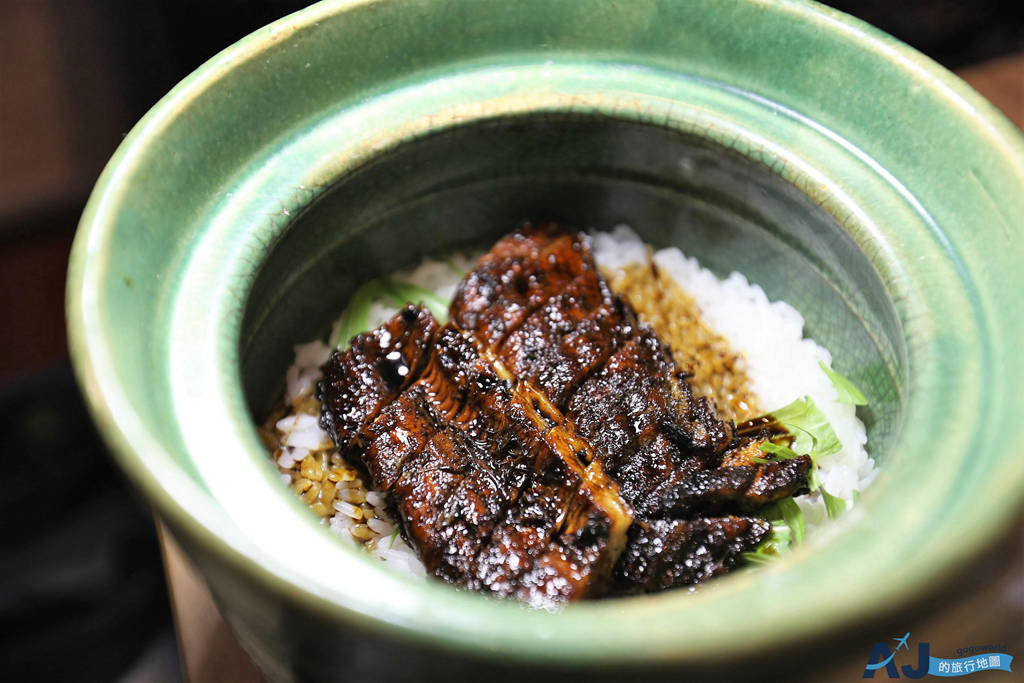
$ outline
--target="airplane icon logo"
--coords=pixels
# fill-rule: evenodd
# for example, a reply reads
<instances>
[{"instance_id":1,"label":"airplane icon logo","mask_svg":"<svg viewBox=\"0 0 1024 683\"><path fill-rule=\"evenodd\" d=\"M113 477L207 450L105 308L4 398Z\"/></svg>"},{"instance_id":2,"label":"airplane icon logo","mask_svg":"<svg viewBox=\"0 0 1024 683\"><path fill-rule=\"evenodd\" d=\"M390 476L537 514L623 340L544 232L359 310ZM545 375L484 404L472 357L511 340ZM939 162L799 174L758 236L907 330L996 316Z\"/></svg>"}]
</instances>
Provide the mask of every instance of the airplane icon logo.
<instances>
[{"instance_id":1,"label":"airplane icon logo","mask_svg":"<svg viewBox=\"0 0 1024 683\"><path fill-rule=\"evenodd\" d=\"M884 660L873 664L868 664L865 668L868 670L877 670L886 667L892 660L895 656L896 652L902 647L909 650L907 643L910 634L908 631L902 638L898 637L892 639L898 641L898 644L895 650Z\"/></svg>"}]
</instances>

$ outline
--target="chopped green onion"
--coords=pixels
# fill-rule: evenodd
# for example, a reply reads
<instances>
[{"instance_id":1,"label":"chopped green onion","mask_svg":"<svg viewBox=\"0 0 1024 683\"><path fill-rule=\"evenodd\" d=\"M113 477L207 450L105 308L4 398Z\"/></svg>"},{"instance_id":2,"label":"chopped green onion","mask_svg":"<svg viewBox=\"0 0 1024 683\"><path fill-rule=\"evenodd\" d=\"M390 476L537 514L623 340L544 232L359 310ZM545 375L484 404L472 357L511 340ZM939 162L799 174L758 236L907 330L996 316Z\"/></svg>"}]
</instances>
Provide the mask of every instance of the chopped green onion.
<instances>
[{"instance_id":1,"label":"chopped green onion","mask_svg":"<svg viewBox=\"0 0 1024 683\"><path fill-rule=\"evenodd\" d=\"M838 394L838 402L856 405L867 405L867 399L863 394L850 380L840 373L826 366L823 362L819 361L819 365L832 382Z\"/></svg>"},{"instance_id":2,"label":"chopped green onion","mask_svg":"<svg viewBox=\"0 0 1024 683\"><path fill-rule=\"evenodd\" d=\"M397 525L391 536L389 545L389 549L393 548L393 546L399 534L399 530Z\"/></svg>"},{"instance_id":3,"label":"chopped green onion","mask_svg":"<svg viewBox=\"0 0 1024 683\"><path fill-rule=\"evenodd\" d=\"M830 519L835 519L844 512L846 508L846 504L844 499L829 494L824 488L819 488L825 504L827 514Z\"/></svg>"}]
</instances>

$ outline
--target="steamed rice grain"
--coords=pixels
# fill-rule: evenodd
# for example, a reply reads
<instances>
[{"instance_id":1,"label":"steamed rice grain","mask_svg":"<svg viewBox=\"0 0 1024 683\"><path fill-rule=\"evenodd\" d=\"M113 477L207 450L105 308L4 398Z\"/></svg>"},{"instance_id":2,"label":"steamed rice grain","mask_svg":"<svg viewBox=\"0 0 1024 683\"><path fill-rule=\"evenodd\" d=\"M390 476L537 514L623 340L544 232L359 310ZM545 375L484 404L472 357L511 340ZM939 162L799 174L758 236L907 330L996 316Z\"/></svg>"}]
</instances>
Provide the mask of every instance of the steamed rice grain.
<instances>
[{"instance_id":1,"label":"steamed rice grain","mask_svg":"<svg viewBox=\"0 0 1024 683\"><path fill-rule=\"evenodd\" d=\"M809 395L829 421L844 447L837 453L819 460L819 475L826 490L852 505L854 492L867 487L877 472L865 449L866 431L851 405L839 403L836 390L817 363L831 367L831 353L803 335L803 318L793 307L781 301L771 302L761 288L736 272L722 280L674 247L651 253L650 248L627 226L616 227L613 231L593 233L593 251L596 262L613 283L618 271L651 261L695 301L704 325L727 342L759 411L767 412ZM331 531L347 542L360 545L395 568L421 577L427 574L422 562L399 534L396 521L388 515L384 494L367 487L360 479L356 468L345 462L319 424L319 404L313 393L331 349L320 340L295 346L295 361L285 375L285 406L274 414L260 431L284 480L320 513ZM474 266L480 254L457 254L446 260L425 260L413 269L394 274L393 279L416 284L450 301L463 274ZM795 498L805 514L808 535L827 518L820 493ZM369 319L372 328L383 324L397 312L395 306L378 300L370 306Z\"/></svg>"},{"instance_id":2,"label":"steamed rice grain","mask_svg":"<svg viewBox=\"0 0 1024 683\"><path fill-rule=\"evenodd\" d=\"M804 396L810 396L830 423L843 446L838 453L819 459L819 475L824 487L831 495L844 499L848 508L853 505L853 494L867 486L876 474L875 464L866 451L866 431L852 405L839 403L835 387L818 365L819 361L831 368L832 357L828 350L803 336L804 319L797 310L783 301L771 302L761 287L748 281L742 274L734 272L722 281L676 247L659 250L651 256L645 243L628 226L618 226L613 231L594 234L594 256L600 268L612 271L652 258L655 264L670 275L681 288L694 298L707 325L728 340L732 350L744 358L746 370L761 409L770 412ZM828 519L819 493L795 498L804 513L809 532Z\"/></svg>"}]
</instances>

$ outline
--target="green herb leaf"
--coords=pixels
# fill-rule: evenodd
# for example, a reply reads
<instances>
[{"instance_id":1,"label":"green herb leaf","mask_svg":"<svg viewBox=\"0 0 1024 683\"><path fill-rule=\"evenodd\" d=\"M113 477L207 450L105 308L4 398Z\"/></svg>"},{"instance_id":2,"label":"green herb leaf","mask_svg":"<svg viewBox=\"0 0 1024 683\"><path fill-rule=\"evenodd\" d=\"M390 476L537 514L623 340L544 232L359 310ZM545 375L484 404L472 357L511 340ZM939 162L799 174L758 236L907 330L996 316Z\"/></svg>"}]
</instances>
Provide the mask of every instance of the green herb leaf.
<instances>
[{"instance_id":1,"label":"green herb leaf","mask_svg":"<svg viewBox=\"0 0 1024 683\"><path fill-rule=\"evenodd\" d=\"M809 491L813 492L821 488L821 482L818 473L818 466L814 459L817 455L817 447L818 441L816 437L811 433L798 427L793 427L798 431L810 442L809 452L812 461L807 475Z\"/></svg>"},{"instance_id":2,"label":"green herb leaf","mask_svg":"<svg viewBox=\"0 0 1024 683\"><path fill-rule=\"evenodd\" d=\"M448 303L431 291L417 285L391 280L374 279L365 283L354 292L346 309L333 327L328 343L333 347L341 349L349 345L353 337L370 329L369 310L374 301L383 300L397 307L411 303L415 304L422 303L442 325L448 321Z\"/></svg>"},{"instance_id":3,"label":"green herb leaf","mask_svg":"<svg viewBox=\"0 0 1024 683\"><path fill-rule=\"evenodd\" d=\"M769 442L760 445L760 449L782 458L796 457L800 454L807 454L812 458L812 464L808 474L808 484L811 491L817 490L822 486L817 471L817 459L841 451L842 445L828 421L810 397L806 396L771 412L770 416L787 429L795 439L789 448ZM766 462L762 459L755 458L755 462Z\"/></svg>"},{"instance_id":4,"label":"green herb leaf","mask_svg":"<svg viewBox=\"0 0 1024 683\"><path fill-rule=\"evenodd\" d=\"M817 468L812 459L812 464L808 472L808 487L811 492L821 489L822 486L820 478L818 474Z\"/></svg>"},{"instance_id":5,"label":"green herb leaf","mask_svg":"<svg viewBox=\"0 0 1024 683\"><path fill-rule=\"evenodd\" d=\"M742 553L741 557L751 563L765 564L774 561L789 551L792 541L792 533L790 528L781 520L772 522L772 530L769 536L755 550Z\"/></svg>"},{"instance_id":6,"label":"green herb leaf","mask_svg":"<svg viewBox=\"0 0 1024 683\"><path fill-rule=\"evenodd\" d=\"M846 377L840 373L826 366L823 362L819 361L819 365L832 382L838 394L838 402L856 405L867 405L867 399L859 389Z\"/></svg>"},{"instance_id":7,"label":"green herb leaf","mask_svg":"<svg viewBox=\"0 0 1024 683\"><path fill-rule=\"evenodd\" d=\"M788 551L792 543L792 530L784 521L780 520L773 523L772 533L769 538L770 541L778 552Z\"/></svg>"},{"instance_id":8,"label":"green herb leaf","mask_svg":"<svg viewBox=\"0 0 1024 683\"><path fill-rule=\"evenodd\" d=\"M791 545L798 545L803 542L805 535L805 523L802 511L792 497L788 497L777 502L776 505L784 518L792 533Z\"/></svg>"},{"instance_id":9,"label":"green herb leaf","mask_svg":"<svg viewBox=\"0 0 1024 683\"><path fill-rule=\"evenodd\" d=\"M846 509L846 503L844 499L829 494L824 488L819 488L825 505L827 514L830 519L835 519L843 513Z\"/></svg>"},{"instance_id":10,"label":"green herb leaf","mask_svg":"<svg viewBox=\"0 0 1024 683\"><path fill-rule=\"evenodd\" d=\"M448 312L449 304L434 292L418 285L392 280L387 283L391 300L398 306L403 306L409 303L416 304L422 303L441 324L445 324L448 319Z\"/></svg>"},{"instance_id":11,"label":"green herb leaf","mask_svg":"<svg viewBox=\"0 0 1024 683\"><path fill-rule=\"evenodd\" d=\"M396 527L392 534L390 538L389 549L393 548L393 546L399 534L399 530L397 526Z\"/></svg>"},{"instance_id":12,"label":"green herb leaf","mask_svg":"<svg viewBox=\"0 0 1024 683\"><path fill-rule=\"evenodd\" d=\"M838 452L843 447L828 421L808 395L781 408L771 411L772 416L796 437L791 449L796 453L809 454L813 460Z\"/></svg>"},{"instance_id":13,"label":"green herb leaf","mask_svg":"<svg viewBox=\"0 0 1024 683\"><path fill-rule=\"evenodd\" d=\"M370 329L369 316L370 307L374 300L382 298L386 285L380 280L372 280L363 284L355 291L350 299L349 304L336 323L330 336L329 343L333 348L340 349L347 347L355 336Z\"/></svg>"},{"instance_id":14,"label":"green herb leaf","mask_svg":"<svg viewBox=\"0 0 1024 683\"><path fill-rule=\"evenodd\" d=\"M467 273L458 266L457 266L452 257L449 257L444 260L446 264L452 272L460 277L462 277Z\"/></svg>"},{"instance_id":15,"label":"green herb leaf","mask_svg":"<svg viewBox=\"0 0 1024 683\"><path fill-rule=\"evenodd\" d=\"M767 552L761 552L759 548L758 550L745 552L741 553L741 558L747 562L753 564L768 564L778 559L779 555Z\"/></svg>"},{"instance_id":16,"label":"green herb leaf","mask_svg":"<svg viewBox=\"0 0 1024 683\"><path fill-rule=\"evenodd\" d=\"M775 455L778 459L792 459L800 456L790 448L768 441L759 445L761 451ZM766 463L770 461L755 457L754 461Z\"/></svg>"}]
</instances>

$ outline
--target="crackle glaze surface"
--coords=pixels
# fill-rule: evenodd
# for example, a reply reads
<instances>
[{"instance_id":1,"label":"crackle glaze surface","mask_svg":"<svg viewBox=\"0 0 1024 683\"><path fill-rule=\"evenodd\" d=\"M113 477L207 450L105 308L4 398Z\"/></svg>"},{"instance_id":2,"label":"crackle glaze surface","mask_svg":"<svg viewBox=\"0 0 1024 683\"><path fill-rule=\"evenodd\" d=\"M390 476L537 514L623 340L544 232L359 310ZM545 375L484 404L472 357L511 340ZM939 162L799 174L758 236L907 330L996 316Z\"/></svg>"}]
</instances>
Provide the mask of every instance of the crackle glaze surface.
<instances>
[{"instance_id":1,"label":"crackle glaze surface","mask_svg":"<svg viewBox=\"0 0 1024 683\"><path fill-rule=\"evenodd\" d=\"M968 86L904 45L844 15L806 2L641 1L615 3L381 0L321 3L259 31L214 58L165 97L132 131L107 167L82 218L68 278L68 315L73 362L95 417L119 463L197 561L241 641L271 679L329 678L343 667L397 679L487 671L489 677L616 676L623 670L670 676L795 644L886 613L950 575L1000 532L1021 507L1024 466L1014 447L1024 438L1019 387L1024 382L1022 276L1024 145L1018 132ZM334 541L282 490L262 455L249 412L264 407L293 343L320 333L360 278L410 263L430 250L485 243L534 210L594 228L630 221L653 244L679 244L719 272L739 269L806 311L809 332L831 346L839 367L865 385L873 405L865 414L882 472L856 508L819 539L773 567L738 574L700 591L572 606L559 614L536 612L398 576Z\"/></svg>"}]
</instances>

